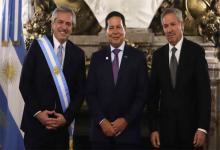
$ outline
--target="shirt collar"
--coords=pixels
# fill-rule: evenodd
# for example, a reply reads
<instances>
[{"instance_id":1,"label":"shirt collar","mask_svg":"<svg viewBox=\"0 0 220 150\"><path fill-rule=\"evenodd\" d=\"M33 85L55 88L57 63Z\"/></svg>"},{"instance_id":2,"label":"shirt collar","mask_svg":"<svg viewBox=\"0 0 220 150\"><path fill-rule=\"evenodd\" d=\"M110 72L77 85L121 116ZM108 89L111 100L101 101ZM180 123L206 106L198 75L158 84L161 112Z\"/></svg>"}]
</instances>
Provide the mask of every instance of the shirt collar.
<instances>
[{"instance_id":1,"label":"shirt collar","mask_svg":"<svg viewBox=\"0 0 220 150\"><path fill-rule=\"evenodd\" d=\"M57 50L61 43L57 40L55 36L53 34L53 41L55 50ZM61 45L63 46L63 50L65 50L66 44L66 42L65 42Z\"/></svg>"},{"instance_id":2,"label":"shirt collar","mask_svg":"<svg viewBox=\"0 0 220 150\"><path fill-rule=\"evenodd\" d=\"M125 43L125 41L122 42L124 43L120 44L122 45L117 48L118 49L121 49L119 50L124 51ZM110 46L111 52L115 49L116 49L116 48L111 45Z\"/></svg>"},{"instance_id":3,"label":"shirt collar","mask_svg":"<svg viewBox=\"0 0 220 150\"><path fill-rule=\"evenodd\" d=\"M172 53L171 49L174 47L178 50L176 51L180 51L182 46L183 40L183 36L182 36L179 42L174 46L169 43L169 52Z\"/></svg>"}]
</instances>

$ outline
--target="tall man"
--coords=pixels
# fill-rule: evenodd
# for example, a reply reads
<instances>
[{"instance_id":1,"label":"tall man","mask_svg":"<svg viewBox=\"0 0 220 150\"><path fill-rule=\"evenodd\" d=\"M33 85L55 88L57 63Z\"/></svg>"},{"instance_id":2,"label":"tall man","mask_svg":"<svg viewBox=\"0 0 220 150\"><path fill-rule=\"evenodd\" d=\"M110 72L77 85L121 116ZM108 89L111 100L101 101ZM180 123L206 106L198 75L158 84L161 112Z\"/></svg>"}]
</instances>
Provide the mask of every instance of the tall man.
<instances>
[{"instance_id":1,"label":"tall man","mask_svg":"<svg viewBox=\"0 0 220 150\"><path fill-rule=\"evenodd\" d=\"M211 96L207 62L206 62L204 49L197 44L183 37L183 22L182 13L179 9L171 8L164 11L161 16L161 20L164 32L169 43L154 52L153 57L151 79L151 101L149 108L154 111L151 122L151 141L154 147L159 148L158 147L172 149L170 148L178 149L182 148L186 149L201 148L204 144L209 127L210 118Z\"/></svg>"},{"instance_id":2,"label":"tall man","mask_svg":"<svg viewBox=\"0 0 220 150\"><path fill-rule=\"evenodd\" d=\"M24 139L26 149L68 149L69 135L72 135L70 125L79 110L82 101L84 96L85 78L85 67L84 52L78 47L68 40L68 38L72 32L72 28L75 23L75 15L70 9L63 7L55 9L52 15L51 24L53 35L51 36L45 36L33 41L30 48L24 63L20 83L20 90L25 101L25 105L21 127L25 134Z\"/></svg>"},{"instance_id":3,"label":"tall man","mask_svg":"<svg viewBox=\"0 0 220 150\"><path fill-rule=\"evenodd\" d=\"M89 109L91 113L91 132L90 137L93 149L134 149L138 147L140 136L140 115L146 100L147 94L148 79L147 70L146 59L143 53L140 51L127 45L125 41L126 26L124 17L120 12L113 11L107 15L105 22L106 22L106 35L110 44L101 50L94 53L91 60L90 68L88 73L87 92L87 98Z\"/></svg>"}]
</instances>

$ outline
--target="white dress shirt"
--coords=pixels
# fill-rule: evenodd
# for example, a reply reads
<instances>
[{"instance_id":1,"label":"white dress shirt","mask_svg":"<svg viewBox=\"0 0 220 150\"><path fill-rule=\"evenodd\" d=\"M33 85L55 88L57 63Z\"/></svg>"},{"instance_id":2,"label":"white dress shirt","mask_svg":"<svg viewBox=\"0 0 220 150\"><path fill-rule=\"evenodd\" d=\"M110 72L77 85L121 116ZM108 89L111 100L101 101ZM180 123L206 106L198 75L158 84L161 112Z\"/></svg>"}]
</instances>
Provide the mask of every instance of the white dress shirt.
<instances>
[{"instance_id":1,"label":"white dress shirt","mask_svg":"<svg viewBox=\"0 0 220 150\"><path fill-rule=\"evenodd\" d=\"M61 44L56 38L53 34L53 37L54 47L55 52L56 56L58 52L58 48ZM62 55L62 64L61 65L63 69L63 67L65 55L66 42L65 42L61 45L63 46Z\"/></svg>"},{"instance_id":2,"label":"white dress shirt","mask_svg":"<svg viewBox=\"0 0 220 150\"><path fill-rule=\"evenodd\" d=\"M125 42L123 42L120 47L116 48L115 48L111 45L110 44L111 54L111 61L113 61L115 56L115 54L113 52L114 49L120 49L120 52L118 53L119 63L119 68L122 60L122 57L124 52Z\"/></svg>"}]
</instances>

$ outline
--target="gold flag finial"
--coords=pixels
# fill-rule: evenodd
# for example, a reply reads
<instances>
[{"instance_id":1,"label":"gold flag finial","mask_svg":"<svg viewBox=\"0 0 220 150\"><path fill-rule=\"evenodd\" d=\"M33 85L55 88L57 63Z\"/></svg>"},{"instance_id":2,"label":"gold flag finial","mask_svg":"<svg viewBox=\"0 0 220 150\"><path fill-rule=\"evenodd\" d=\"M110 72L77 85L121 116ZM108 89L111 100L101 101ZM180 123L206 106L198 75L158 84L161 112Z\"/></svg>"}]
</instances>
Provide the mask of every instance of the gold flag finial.
<instances>
[{"instance_id":1,"label":"gold flag finial","mask_svg":"<svg viewBox=\"0 0 220 150\"><path fill-rule=\"evenodd\" d=\"M74 146L73 137L71 135L69 138L69 150L74 150L73 144Z\"/></svg>"}]
</instances>

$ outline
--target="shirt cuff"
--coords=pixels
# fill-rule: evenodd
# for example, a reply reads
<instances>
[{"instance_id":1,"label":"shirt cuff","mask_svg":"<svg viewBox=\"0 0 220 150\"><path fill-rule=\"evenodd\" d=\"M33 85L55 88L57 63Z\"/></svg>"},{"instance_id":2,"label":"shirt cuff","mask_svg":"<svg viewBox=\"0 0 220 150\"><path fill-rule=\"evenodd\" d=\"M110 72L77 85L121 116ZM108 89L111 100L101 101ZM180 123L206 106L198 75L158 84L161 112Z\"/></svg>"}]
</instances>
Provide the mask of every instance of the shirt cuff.
<instances>
[{"instance_id":1,"label":"shirt cuff","mask_svg":"<svg viewBox=\"0 0 220 150\"><path fill-rule=\"evenodd\" d=\"M99 123L99 125L101 125L103 121L107 120L105 119L107 118L103 118Z\"/></svg>"},{"instance_id":2,"label":"shirt cuff","mask_svg":"<svg viewBox=\"0 0 220 150\"><path fill-rule=\"evenodd\" d=\"M37 117L35 116L41 112L42 111L40 111L36 112L33 116L33 117Z\"/></svg>"},{"instance_id":3,"label":"shirt cuff","mask_svg":"<svg viewBox=\"0 0 220 150\"><path fill-rule=\"evenodd\" d=\"M203 132L206 134L207 134L207 131L204 129L200 128L196 129Z\"/></svg>"}]
</instances>

